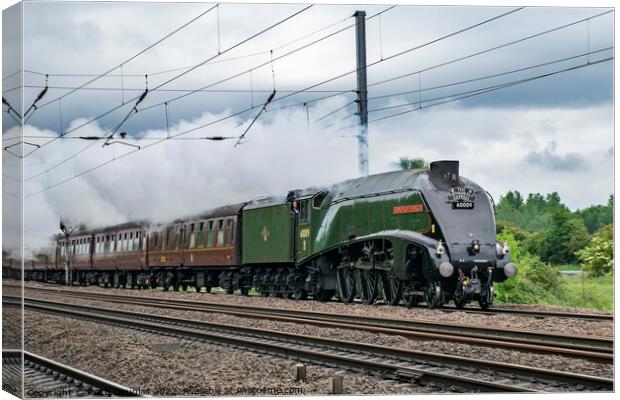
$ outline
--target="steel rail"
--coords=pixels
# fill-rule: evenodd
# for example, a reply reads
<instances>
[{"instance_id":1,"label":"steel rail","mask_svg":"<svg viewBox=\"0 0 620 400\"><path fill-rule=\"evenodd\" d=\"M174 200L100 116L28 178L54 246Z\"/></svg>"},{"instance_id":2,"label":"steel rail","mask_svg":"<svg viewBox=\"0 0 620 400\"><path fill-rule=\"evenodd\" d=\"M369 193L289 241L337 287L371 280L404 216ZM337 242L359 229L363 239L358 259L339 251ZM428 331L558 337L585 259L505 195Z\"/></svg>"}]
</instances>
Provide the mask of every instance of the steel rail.
<instances>
[{"instance_id":1,"label":"steel rail","mask_svg":"<svg viewBox=\"0 0 620 400\"><path fill-rule=\"evenodd\" d=\"M195 301L148 298L143 296L111 295L102 293L65 291L61 295L79 298L145 306L166 308L189 311L224 313L249 318L267 318L281 321L311 324L330 327L370 331L376 333L393 334L426 339L456 341L468 343L515 349L563 354L613 362L613 339L605 337L577 337L573 335L559 334L501 328L492 328L469 325L461 325L413 320L362 317L354 315L304 311L200 302ZM55 293L56 289L48 289Z\"/></svg>"},{"instance_id":2,"label":"steel rail","mask_svg":"<svg viewBox=\"0 0 620 400\"><path fill-rule=\"evenodd\" d=\"M454 307L446 306L448 307L437 308L438 311L447 312L460 312L480 314L484 315L505 314L511 314L531 317L536 318L566 318L590 320L601 321L613 321L614 317L612 314L594 313L566 312L552 311L530 310L513 309L498 307L494 307L487 310L482 310L478 308L470 308L458 309ZM57 284L36 282L40 284L52 287L57 287ZM45 290L48 288L39 288L28 286L27 289ZM4 286L12 287L10 286L20 287L22 286L6 284Z\"/></svg>"},{"instance_id":3,"label":"steel rail","mask_svg":"<svg viewBox=\"0 0 620 400\"><path fill-rule=\"evenodd\" d=\"M526 316L537 318L548 318L552 317L563 318L573 318L590 320L613 321L614 316L610 314L582 313L577 313L553 311L544 311L528 310L501 308L494 307L488 310L484 310L471 308L458 309L454 307L443 307L438 309L447 312L463 312L485 314L510 314Z\"/></svg>"},{"instance_id":4,"label":"steel rail","mask_svg":"<svg viewBox=\"0 0 620 400\"><path fill-rule=\"evenodd\" d=\"M53 381L59 379L58 375L73 379L72 383L66 382L67 387L78 386L79 383L91 386L95 393L106 394L123 397L134 397L139 396L139 392L131 388L75 368L36 354L26 351L12 349L12 350L2 350L3 364L6 359L23 359L23 366L24 372L28 369L43 370L43 374L57 374Z\"/></svg>"},{"instance_id":5,"label":"steel rail","mask_svg":"<svg viewBox=\"0 0 620 400\"><path fill-rule=\"evenodd\" d=\"M318 347L322 349L328 348L342 351L357 352L365 356L381 358L389 357L397 360L426 365L435 368L449 366L452 370L455 366L469 371L473 368L479 371L490 371L498 372L507 380L518 378L530 384L546 385L558 383L584 389L599 391L613 391L613 379L543 369L469 358L361 343L350 341L289 333L272 330L170 317L161 315L147 314L121 310L112 310L89 306L82 306L44 301L33 301L26 299L25 306L29 309L68 316L83 317L104 322L132 321L130 325L145 328L144 324L171 327L182 330L191 330L190 336L196 339L196 330L211 339L213 335L230 334L241 335L252 341L249 346L254 347L256 339L266 339L285 342L295 345L301 343ZM512 384L483 381L480 388L479 380L466 377L441 374L435 372L406 367L392 363L385 364L370 360L355 360L351 362L346 358L339 357L337 361L372 372L379 372L384 376L399 380L429 380L452 384L457 383L476 390L540 391L539 390ZM283 349L287 353L292 350L296 351L295 347L287 346ZM324 361L322 356L313 361ZM240 344L237 340L229 344ZM166 329L168 333L178 334ZM333 353L327 357L334 357Z\"/></svg>"}]
</instances>

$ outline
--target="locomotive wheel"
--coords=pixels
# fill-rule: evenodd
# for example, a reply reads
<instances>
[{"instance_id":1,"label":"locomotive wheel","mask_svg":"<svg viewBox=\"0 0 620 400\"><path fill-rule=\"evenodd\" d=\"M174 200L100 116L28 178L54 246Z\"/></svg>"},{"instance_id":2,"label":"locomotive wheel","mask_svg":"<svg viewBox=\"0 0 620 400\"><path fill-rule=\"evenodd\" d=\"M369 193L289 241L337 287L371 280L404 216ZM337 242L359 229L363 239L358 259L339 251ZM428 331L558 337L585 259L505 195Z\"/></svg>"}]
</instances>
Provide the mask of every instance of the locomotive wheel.
<instances>
[{"instance_id":1,"label":"locomotive wheel","mask_svg":"<svg viewBox=\"0 0 620 400\"><path fill-rule=\"evenodd\" d=\"M493 303L492 304L493 300L494 293L492 285L491 287L486 287L482 292L479 300L479 304L482 310L487 310L492 307Z\"/></svg>"},{"instance_id":2,"label":"locomotive wheel","mask_svg":"<svg viewBox=\"0 0 620 400\"><path fill-rule=\"evenodd\" d=\"M271 277L269 273L265 272L262 276L260 287L259 286L260 292L262 297L266 297L270 296L270 292L269 289Z\"/></svg>"},{"instance_id":3,"label":"locomotive wheel","mask_svg":"<svg viewBox=\"0 0 620 400\"><path fill-rule=\"evenodd\" d=\"M425 300L428 308L431 309L438 307L440 304L441 296L440 287L434 283L430 283L425 289Z\"/></svg>"},{"instance_id":4,"label":"locomotive wheel","mask_svg":"<svg viewBox=\"0 0 620 400\"><path fill-rule=\"evenodd\" d=\"M276 274L271 276L270 283L271 283L270 287L270 291L271 295L277 298L281 298L283 297L282 293L281 276L281 272L277 272Z\"/></svg>"},{"instance_id":5,"label":"locomotive wheel","mask_svg":"<svg viewBox=\"0 0 620 400\"><path fill-rule=\"evenodd\" d=\"M378 271L378 287L380 296L381 296L386 304L395 306L399 304L402 297L402 283L399 279L394 276L392 272L388 271Z\"/></svg>"},{"instance_id":6,"label":"locomotive wheel","mask_svg":"<svg viewBox=\"0 0 620 400\"><path fill-rule=\"evenodd\" d=\"M308 296L308 295L305 289L294 289L291 293L293 299L298 300L306 300Z\"/></svg>"},{"instance_id":7,"label":"locomotive wheel","mask_svg":"<svg viewBox=\"0 0 620 400\"><path fill-rule=\"evenodd\" d=\"M356 269L355 274L357 291L358 295L364 304L373 304L377 296L377 279L375 270L362 270Z\"/></svg>"},{"instance_id":8,"label":"locomotive wheel","mask_svg":"<svg viewBox=\"0 0 620 400\"><path fill-rule=\"evenodd\" d=\"M305 290L305 277L301 273L297 272L290 272L287 276L286 280L286 284L288 288L289 292L289 298L297 300L304 300L307 298L307 294Z\"/></svg>"},{"instance_id":9,"label":"locomotive wheel","mask_svg":"<svg viewBox=\"0 0 620 400\"><path fill-rule=\"evenodd\" d=\"M322 302L326 302L330 300L334 296L335 292L334 290L329 290L321 289L314 293L314 298L319 301Z\"/></svg>"},{"instance_id":10,"label":"locomotive wheel","mask_svg":"<svg viewBox=\"0 0 620 400\"><path fill-rule=\"evenodd\" d=\"M419 302L420 297L418 295L411 293L413 294L403 294L403 298L406 306L407 308L411 308L417 305Z\"/></svg>"},{"instance_id":11,"label":"locomotive wheel","mask_svg":"<svg viewBox=\"0 0 620 400\"><path fill-rule=\"evenodd\" d=\"M454 302L455 306L459 309L464 309L465 305L466 305L466 301L465 297L463 293L463 285L460 279L457 283L457 284L454 296Z\"/></svg>"},{"instance_id":12,"label":"locomotive wheel","mask_svg":"<svg viewBox=\"0 0 620 400\"><path fill-rule=\"evenodd\" d=\"M352 271L348 268L338 268L337 271L337 289L338 295L340 299L343 303L348 303L352 302L355 296L355 278Z\"/></svg>"},{"instance_id":13,"label":"locomotive wheel","mask_svg":"<svg viewBox=\"0 0 620 400\"><path fill-rule=\"evenodd\" d=\"M288 271L284 270L279 275L279 285L281 289L282 297L285 299L291 299L292 297L292 289L289 283L290 283L288 277L290 274Z\"/></svg>"}]
</instances>

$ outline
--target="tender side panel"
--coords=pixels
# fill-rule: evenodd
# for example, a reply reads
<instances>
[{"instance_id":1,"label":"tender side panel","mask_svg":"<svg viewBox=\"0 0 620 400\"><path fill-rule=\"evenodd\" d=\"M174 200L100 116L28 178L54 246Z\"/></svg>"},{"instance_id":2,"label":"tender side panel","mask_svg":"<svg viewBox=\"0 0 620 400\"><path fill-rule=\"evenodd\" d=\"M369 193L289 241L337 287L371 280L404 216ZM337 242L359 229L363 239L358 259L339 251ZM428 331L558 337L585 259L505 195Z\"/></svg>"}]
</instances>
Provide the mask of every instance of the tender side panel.
<instances>
[{"instance_id":1,"label":"tender side panel","mask_svg":"<svg viewBox=\"0 0 620 400\"><path fill-rule=\"evenodd\" d=\"M272 263L293 262L293 257L292 244L293 240L292 217L289 203L288 204L274 205L262 208L243 209L243 221L242 234L243 238L242 251L242 256L243 264L264 263Z\"/></svg>"}]
</instances>

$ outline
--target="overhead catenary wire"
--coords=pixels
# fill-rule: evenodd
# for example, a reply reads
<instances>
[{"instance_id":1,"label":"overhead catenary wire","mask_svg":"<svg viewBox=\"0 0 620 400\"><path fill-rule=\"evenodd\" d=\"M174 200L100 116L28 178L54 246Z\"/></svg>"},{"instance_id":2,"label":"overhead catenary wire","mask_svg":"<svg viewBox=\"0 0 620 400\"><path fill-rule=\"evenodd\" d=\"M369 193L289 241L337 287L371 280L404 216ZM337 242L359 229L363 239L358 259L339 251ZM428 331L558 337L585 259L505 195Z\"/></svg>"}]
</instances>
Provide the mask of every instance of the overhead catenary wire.
<instances>
[{"instance_id":1,"label":"overhead catenary wire","mask_svg":"<svg viewBox=\"0 0 620 400\"><path fill-rule=\"evenodd\" d=\"M140 56L182 30L213 10L220 4L218 3L182 25L132 56L115 66L87 81L78 87L84 87L92 83L114 71L120 68L119 67L128 63ZM41 105L40 108L66 97L79 90L76 88L60 96Z\"/></svg>"},{"instance_id":2,"label":"overhead catenary wire","mask_svg":"<svg viewBox=\"0 0 620 400\"><path fill-rule=\"evenodd\" d=\"M566 24L515 40L511 41L463 56L430 66L400 75L375 82L370 83L366 86L371 87L380 85L400 79L408 77L452 64L472 58L496 50L539 37L543 35L558 31L601 16L608 14L614 10L611 10L585 18ZM354 70L349 72L321 82L317 85L314 85L310 88L314 88L322 84L327 83L358 71ZM308 102L321 101L325 99L341 95L349 91L342 91L336 92L328 96L320 97ZM303 105L303 103L295 103L297 104L288 105L280 108L297 107ZM383 61L383 59L370 65L375 65Z\"/></svg>"},{"instance_id":3,"label":"overhead catenary wire","mask_svg":"<svg viewBox=\"0 0 620 400\"><path fill-rule=\"evenodd\" d=\"M369 97L368 100L374 100L400 96L411 94L436 90L468 83L472 83L477 81L495 78L511 74L527 71L533 69L568 61L595 54L612 50L615 47L608 47L575 55L524 67L477 77L425 88L419 88L412 90L391 93ZM368 112L380 110L380 109L369 110Z\"/></svg>"},{"instance_id":4,"label":"overhead catenary wire","mask_svg":"<svg viewBox=\"0 0 620 400\"><path fill-rule=\"evenodd\" d=\"M199 92L206 93L271 93L274 89L204 89ZM79 90L88 91L116 91L141 92L145 89L135 87L131 88L123 87L90 87L86 88L82 88ZM149 92L188 92L195 91L195 89L179 88L173 88L165 89L161 88L156 90L152 89ZM345 92L350 90L337 89L325 90L308 90L307 93L326 93ZM74 86L48 86L50 90L54 89L59 90L70 90L76 87ZM30 89L41 89L45 87L41 85L24 85L23 88ZM290 89L284 89L277 92L286 93L296 92L298 90ZM13 90L21 89L23 87L17 87L15 88L8 89L4 92L9 92Z\"/></svg>"},{"instance_id":5,"label":"overhead catenary wire","mask_svg":"<svg viewBox=\"0 0 620 400\"><path fill-rule=\"evenodd\" d=\"M380 81L369 84L369 87L383 84L414 75L420 72L425 72L429 70L445 66L494 51L526 41L560 30L606 15L613 12L613 10L609 10L586 18L581 19L546 30L515 40L511 41L495 46L490 47L484 50L469 54L465 56L453 59L449 61L431 66L431 67L426 68Z\"/></svg>"},{"instance_id":6,"label":"overhead catenary wire","mask_svg":"<svg viewBox=\"0 0 620 400\"><path fill-rule=\"evenodd\" d=\"M510 87L526 83L564 73L599 64L611 61L615 57L608 57L603 59L551 72L527 78L483 88L449 96L444 96L444 98L449 98L451 99L423 106L427 108L465 99ZM416 111L422 108L417 108L370 120L369 123L371 123L393 118L402 115ZM346 129L354 127L356 125L351 125L342 129ZM414 105L418 102L413 102L408 105ZM434 100L438 100L441 98L431 99ZM432 100L424 100L428 102Z\"/></svg>"},{"instance_id":7,"label":"overhead catenary wire","mask_svg":"<svg viewBox=\"0 0 620 400\"><path fill-rule=\"evenodd\" d=\"M241 112L246 112L252 109L257 108L255 107L251 107L251 108L243 110L240 112L235 114L243 113ZM226 118L234 117L233 116L235 115L231 115L227 117ZM275 101L280 99L274 99L274 101ZM338 95L336 94L338 93L334 94L334 95ZM307 103L306 101L305 103Z\"/></svg>"},{"instance_id":8,"label":"overhead catenary wire","mask_svg":"<svg viewBox=\"0 0 620 400\"><path fill-rule=\"evenodd\" d=\"M294 13L250 36L240 41L217 54L208 58L177 75L159 84L150 90L157 90L166 85L213 60L221 55L226 53L246 43L276 27L304 12L313 6L309 5ZM121 104L85 122L62 133L59 138L68 134L92 123L102 118L123 107L126 104ZM55 141L58 138L52 139L48 142L41 145L40 149ZM141 96L137 96L127 101L130 102L138 100ZM142 110L136 109L137 112Z\"/></svg>"},{"instance_id":9,"label":"overhead catenary wire","mask_svg":"<svg viewBox=\"0 0 620 400\"><path fill-rule=\"evenodd\" d=\"M418 49L447 38L452 37L458 34L475 28L511 14L523 9L523 6L515 9L508 11L470 26L451 33L421 45L418 45L390 56L378 62L386 61ZM338 76L318 83L307 88L302 89L298 93L302 92L336 79L347 75L357 71L357 69ZM296 94L296 93L291 93L272 100L271 103L282 100ZM375 17L394 8L393 6L392 6L372 16L367 18L368 19ZM299 12L303 12L310 7L307 7ZM177 99L181 97L176 98L168 101L169 102ZM325 96L327 98L335 95ZM79 126L72 130L79 129ZM254 106L249 108L251 109L255 108ZM334 32L330 35L336 34ZM376 61L373 65L378 63ZM155 106L161 105L160 103ZM147 109L146 107L141 110ZM350 25L354 27L354 24ZM108 111L109 113L113 111ZM148 107L152 108L153 106Z\"/></svg>"},{"instance_id":10,"label":"overhead catenary wire","mask_svg":"<svg viewBox=\"0 0 620 400\"><path fill-rule=\"evenodd\" d=\"M143 151L149 148L170 140L180 140L180 137L207 127L241 115L259 107L258 105L253 107L249 107L244 109L193 128L177 133L168 138L163 138L159 140L155 140L151 143L143 146L139 149L134 150L114 157L93 167L81 172L74 176L48 186L43 189L26 195L28 198L39 194L87 174L105 166L117 160L128 156L138 151ZM23 180L25 181L32 180L49 172L51 168L45 170L34 176ZM67 159L63 160L60 164L64 163L77 155L75 155ZM91 146L97 142L93 140L93 143L88 144Z\"/></svg>"},{"instance_id":11,"label":"overhead catenary wire","mask_svg":"<svg viewBox=\"0 0 620 400\"><path fill-rule=\"evenodd\" d=\"M175 138L198 130L203 128L240 115L258 107L254 106L242 110L194 128L178 133L170 138L164 138L130 152L121 155L82 172L74 176L56 183L36 192L26 195L26 197L31 197L58 186L105 166L119 159L127 156L144 149ZM517 82L513 82L509 84L505 84L489 89L484 92L479 92L458 98L444 101L426 106L428 108L451 102L501 89L530 81L570 71L604 62L611 61L613 57L608 58L591 63L573 67L562 70L549 73ZM412 112L417 110L417 109L402 112L370 121L369 122L375 122ZM48 171L43 171L40 175L44 174Z\"/></svg>"},{"instance_id":12,"label":"overhead catenary wire","mask_svg":"<svg viewBox=\"0 0 620 400\"><path fill-rule=\"evenodd\" d=\"M230 57L212 61L210 64L224 63L257 56L269 54L271 50L276 51L289 46L295 43L308 38L342 23L350 19L350 17L346 17L329 24L285 43L277 46L270 50L265 50L237 56ZM42 72L25 69L24 72L42 76L48 75L51 77L91 77L100 75L101 74L85 73L52 73L46 74ZM193 65L185 66L148 73L149 76L155 76L179 71L191 68ZM108 77L120 77L121 75L125 77L143 77L145 73L135 74L110 74L105 75ZM18 71L14 74L21 72L22 71ZM395 7L393 5L390 9Z\"/></svg>"},{"instance_id":13,"label":"overhead catenary wire","mask_svg":"<svg viewBox=\"0 0 620 400\"><path fill-rule=\"evenodd\" d=\"M505 12L493 17L453 32L422 44L414 46L391 55L382 59L366 65L364 68L369 68L382 63L428 46L481 26L512 14L524 9L524 7L519 7L506 12ZM307 87L299 91L299 93L309 90L357 72L357 68L329 78ZM292 93L275 99L274 101L280 101L290 97L298 93ZM326 96L322 99L314 99L317 101L338 95L336 92L334 95ZM377 16L378 13L367 19ZM304 105L302 103L297 105Z\"/></svg>"},{"instance_id":14,"label":"overhead catenary wire","mask_svg":"<svg viewBox=\"0 0 620 400\"><path fill-rule=\"evenodd\" d=\"M3 82L21 73L23 70L20 69L11 74L7 76L2 78L2 80Z\"/></svg>"},{"instance_id":15,"label":"overhead catenary wire","mask_svg":"<svg viewBox=\"0 0 620 400\"><path fill-rule=\"evenodd\" d=\"M250 74L254 71L269 65L273 65L273 63L323 41L354 27L356 24L349 24L343 28L296 48L273 58L254 66L248 69L208 84L173 98L167 99L165 102L174 102L198 92L205 90L229 81L247 74ZM142 108L141 111L150 109L160 107L164 102L160 102ZM272 54L271 50L268 54ZM283 92L279 90L278 92Z\"/></svg>"},{"instance_id":16,"label":"overhead catenary wire","mask_svg":"<svg viewBox=\"0 0 620 400\"><path fill-rule=\"evenodd\" d=\"M588 66L593 65L611 60L613 58L606 58L606 59L595 62L548 73L512 82L505 83L475 90L432 99L425 100L425 102L439 100L446 98L453 98L453 99L434 104L424 105L427 108L467 98L527 82ZM258 107L259 106L253 106L230 115L208 123L177 134L163 139L152 138L132 139L133 140L154 140L157 144L167 140L174 140L184 135L225 120L242 114ZM68 160L63 160L55 165L35 175L24 180L27 181L34 179L61 165ZM418 110L418 108L380 118L371 120L368 122L376 122L385 119L391 118ZM74 157L83 152L93 144L93 142L77 153ZM80 139L98 140L103 138L93 138L81 137ZM565 58L572 59L579 57L583 57L583 54ZM203 138L185 138L188 140L200 140ZM602 51L608 49L602 49L591 52L593 53ZM548 65L553 62L538 64L541 65ZM67 137L67 139L73 138L77 139L80 137ZM528 70L533 67L527 67ZM152 144L144 147L152 146ZM554 62L559 62L559 59ZM412 105L415 103L408 103Z\"/></svg>"}]
</instances>

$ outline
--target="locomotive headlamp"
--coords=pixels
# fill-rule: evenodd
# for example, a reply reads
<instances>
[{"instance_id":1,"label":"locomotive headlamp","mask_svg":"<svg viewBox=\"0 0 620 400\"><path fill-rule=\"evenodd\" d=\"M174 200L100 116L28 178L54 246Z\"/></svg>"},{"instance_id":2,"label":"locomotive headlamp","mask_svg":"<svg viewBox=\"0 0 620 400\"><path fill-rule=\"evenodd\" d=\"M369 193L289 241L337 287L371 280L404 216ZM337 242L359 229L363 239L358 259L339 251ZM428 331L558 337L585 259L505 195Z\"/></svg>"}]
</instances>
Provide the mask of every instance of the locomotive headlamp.
<instances>
[{"instance_id":1,"label":"locomotive headlamp","mask_svg":"<svg viewBox=\"0 0 620 400\"><path fill-rule=\"evenodd\" d=\"M510 250L509 246L507 242L504 242L502 249L502 255L506 255L508 254Z\"/></svg>"},{"instance_id":2,"label":"locomotive headlamp","mask_svg":"<svg viewBox=\"0 0 620 400\"><path fill-rule=\"evenodd\" d=\"M447 278L451 276L454 272L454 268L452 264L446 261L446 262L441 263L439 267L439 272L441 276Z\"/></svg>"},{"instance_id":3,"label":"locomotive headlamp","mask_svg":"<svg viewBox=\"0 0 620 400\"><path fill-rule=\"evenodd\" d=\"M436 250L436 254L439 255L443 255L445 251L445 249L441 241L442 240L440 240L437 245Z\"/></svg>"},{"instance_id":4,"label":"locomotive headlamp","mask_svg":"<svg viewBox=\"0 0 620 400\"><path fill-rule=\"evenodd\" d=\"M478 240L473 240L469 249L470 254L476 254L480 252L480 244Z\"/></svg>"},{"instance_id":5,"label":"locomotive headlamp","mask_svg":"<svg viewBox=\"0 0 620 400\"><path fill-rule=\"evenodd\" d=\"M517 267L516 265L512 263L509 263L504 266L504 272L505 276L510 278L515 276L517 272Z\"/></svg>"},{"instance_id":6,"label":"locomotive headlamp","mask_svg":"<svg viewBox=\"0 0 620 400\"><path fill-rule=\"evenodd\" d=\"M509 246L507 242L501 243L497 242L496 245L496 253L499 258L502 258L507 255L510 251L510 250Z\"/></svg>"}]
</instances>

